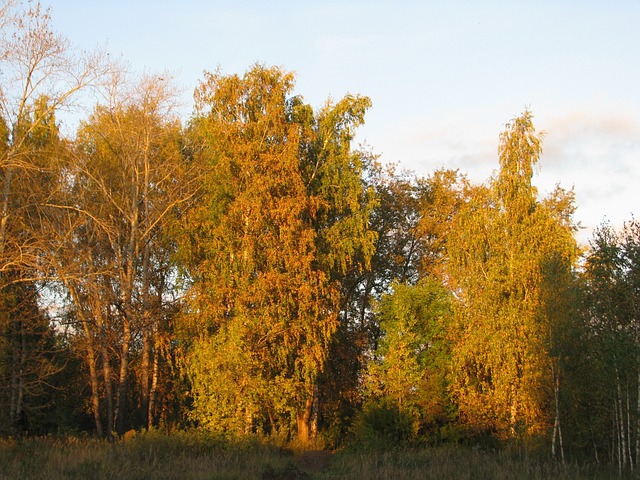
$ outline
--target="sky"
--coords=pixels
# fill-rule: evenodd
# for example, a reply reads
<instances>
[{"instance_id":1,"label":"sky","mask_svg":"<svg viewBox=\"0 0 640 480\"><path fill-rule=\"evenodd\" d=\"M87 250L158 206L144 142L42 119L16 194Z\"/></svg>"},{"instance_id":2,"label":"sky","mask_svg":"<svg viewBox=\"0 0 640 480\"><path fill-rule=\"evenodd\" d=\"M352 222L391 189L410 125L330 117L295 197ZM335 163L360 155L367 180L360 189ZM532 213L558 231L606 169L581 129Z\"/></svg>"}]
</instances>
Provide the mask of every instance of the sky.
<instances>
[{"instance_id":1,"label":"sky","mask_svg":"<svg viewBox=\"0 0 640 480\"><path fill-rule=\"evenodd\" d=\"M606 220L616 227L640 213L640 1L622 0L455 1L357 0L332 1L80 0L42 0L43 5L50 5L54 28L80 50L102 46L114 56L123 58L136 73L171 73L184 91L185 113L190 111L191 95L206 70L240 75L256 63L275 65L296 73L296 93L318 109L330 98L336 100L348 93L369 96L374 103L356 140L380 155L381 160L426 176L438 168L457 168L474 182L484 182L498 167L498 138L506 123L527 109L532 112L537 130L545 133L539 174L533 180L543 196L559 185L575 191L577 210L574 219L584 227L577 237L585 245L593 229Z\"/></svg>"}]
</instances>

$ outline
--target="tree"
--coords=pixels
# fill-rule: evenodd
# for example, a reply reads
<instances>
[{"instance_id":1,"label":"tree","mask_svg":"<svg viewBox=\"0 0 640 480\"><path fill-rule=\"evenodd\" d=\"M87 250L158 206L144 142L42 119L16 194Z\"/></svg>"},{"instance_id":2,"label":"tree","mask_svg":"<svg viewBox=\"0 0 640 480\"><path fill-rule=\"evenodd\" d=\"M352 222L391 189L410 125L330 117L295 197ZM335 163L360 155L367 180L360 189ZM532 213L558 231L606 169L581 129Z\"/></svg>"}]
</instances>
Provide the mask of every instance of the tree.
<instances>
[{"instance_id":1,"label":"tree","mask_svg":"<svg viewBox=\"0 0 640 480\"><path fill-rule=\"evenodd\" d=\"M75 153L70 157L66 172L68 181L62 184L66 194L60 202L48 204L50 208L59 211L57 240L60 246L52 254L56 260L57 275L66 287L81 328L92 387L92 405L98 433L124 432L126 428L139 422L146 426L153 424L163 332L168 330L163 325L175 310L170 290L176 273L169 264L169 256L174 245L168 238L168 227L171 221L195 195L187 163L183 161L181 125L173 113L174 95L169 79L164 77L146 77L131 89L115 84L117 95L108 106L98 106L89 120L79 130ZM126 418L130 399L131 363L135 353L140 355L138 374L141 413L136 418ZM102 427L100 401L101 391L106 405L106 429ZM102 380L104 387L100 388L98 364L102 364ZM140 347L133 341L141 337Z\"/></svg>"},{"instance_id":2,"label":"tree","mask_svg":"<svg viewBox=\"0 0 640 480\"><path fill-rule=\"evenodd\" d=\"M30 168L25 170L11 182L11 193L5 206L12 212L12 220L5 231L6 237L20 251L12 257L15 262L0 274L0 298L2 302L0 309L7 358L6 371L11 373L7 376L8 403L10 412L9 431L13 434L23 434L27 428L38 429L39 410L44 409L47 395L51 389L50 380L59 368L54 365L54 334L47 317L38 304L39 291L46 285L47 262L42 254L47 243L46 230L46 213L42 207L50 195L50 190L57 166L57 159L63 150L63 143L60 137L54 113L50 111L46 96L37 99L14 129L21 138L21 149L29 154Z\"/></svg>"},{"instance_id":3,"label":"tree","mask_svg":"<svg viewBox=\"0 0 640 480\"><path fill-rule=\"evenodd\" d=\"M450 420L446 386L446 374L450 357L450 346L446 337L451 317L451 301L450 294L435 277L427 277L412 285L394 283L392 292L383 296L377 308L382 336L378 347L374 352L366 374L365 389L370 397L369 401L392 407L412 420L414 436L430 436L437 441L440 426Z\"/></svg>"},{"instance_id":4,"label":"tree","mask_svg":"<svg viewBox=\"0 0 640 480\"><path fill-rule=\"evenodd\" d=\"M365 163L363 179L376 201L369 218L370 229L376 232L375 247L368 267L360 261L340 277L342 303L339 326L331 341L328 364L321 380L322 392L320 417L324 426L330 430L324 436L336 445L344 441L362 401L361 389L362 377L369 355L376 346L380 336L380 329L373 305L384 293L388 292L393 282L416 282L423 251L421 242L416 232L419 215L419 205L425 189L424 183L409 172L397 172L394 166L382 167L371 154Z\"/></svg>"},{"instance_id":5,"label":"tree","mask_svg":"<svg viewBox=\"0 0 640 480\"><path fill-rule=\"evenodd\" d=\"M362 164L359 155L351 151L352 129L362 123L369 100L351 96L327 106L317 115L298 97L292 97L293 75L276 68L255 66L242 77L235 75L209 74L197 90L198 109L193 123L193 134L202 146L199 155L207 170L204 202L189 218L189 241L182 246L193 285L193 303L190 333L196 337L189 345L187 361L194 400L193 417L201 426L236 433L259 430L288 434L294 427L301 442L310 440L313 404L318 397L318 378L325 366L329 342L336 328L340 307L339 278L361 258L366 262L374 234L368 230L368 208L361 178Z\"/></svg>"},{"instance_id":6,"label":"tree","mask_svg":"<svg viewBox=\"0 0 640 480\"><path fill-rule=\"evenodd\" d=\"M639 458L640 442L638 435L640 428L640 347L638 307L640 296L640 226L635 220L625 224L623 231L617 232L608 224L603 224L594 232L585 266L584 343L592 354L588 359L589 363L582 379L587 376L590 387L588 392L581 392L584 397L589 398L594 406L593 411L587 413L593 417L589 434L596 456L608 451L612 462L616 462L621 470L636 467Z\"/></svg>"},{"instance_id":7,"label":"tree","mask_svg":"<svg viewBox=\"0 0 640 480\"><path fill-rule=\"evenodd\" d=\"M60 108L70 106L79 92L96 83L109 67L100 54L85 55L76 58L65 39L51 30L49 12L42 9L39 3L24 4L8 0L0 4L0 67L3 73L3 82L0 88L0 189L0 304L4 309L0 314L5 322L0 325L7 337L8 358L12 359L9 365L11 372L10 396L11 426L12 433L20 433L22 418L35 398L42 396L42 389L51 375L52 332L46 329L47 320L36 304L36 297L49 275L46 253L50 245L46 226L48 213L44 207L54 189L60 155L63 146L55 116Z\"/></svg>"},{"instance_id":8,"label":"tree","mask_svg":"<svg viewBox=\"0 0 640 480\"><path fill-rule=\"evenodd\" d=\"M12 435L21 435L27 433L46 433L47 421L43 418L45 413L51 409L50 400L54 389L52 379L61 369L60 362L55 361L58 353L55 341L55 333L49 324L49 320L37 303L38 294L34 283L18 282L6 287L1 297L0 338L0 393L2 400L0 410L0 432Z\"/></svg>"},{"instance_id":9,"label":"tree","mask_svg":"<svg viewBox=\"0 0 640 480\"><path fill-rule=\"evenodd\" d=\"M6 147L2 149L0 160L2 195L0 207L0 272L22 265L31 265L36 254L33 250L37 245L37 238L16 239L10 233L15 230L12 223L20 220L20 214L11 209L15 179L47 167L33 163L33 143L28 143L36 128L42 128L57 110L70 105L74 99L81 91L98 82L111 67L100 52L75 59L66 39L51 30L49 11L43 11L39 2L22 11L20 3L9 0L0 5L0 20L3 24L0 37L1 65L6 79L0 92L0 115L5 126L2 130L7 139Z\"/></svg>"},{"instance_id":10,"label":"tree","mask_svg":"<svg viewBox=\"0 0 640 480\"><path fill-rule=\"evenodd\" d=\"M441 279L444 284L449 284L444 266L447 261L447 244L454 220L468 197L471 186L465 176L460 174L457 170L437 170L425 180L419 200L418 207L418 222L415 228L414 236L419 240L421 246L418 260L417 270L421 276L432 275Z\"/></svg>"},{"instance_id":11,"label":"tree","mask_svg":"<svg viewBox=\"0 0 640 480\"><path fill-rule=\"evenodd\" d=\"M499 151L500 169L497 176L487 184L471 190L468 198L456 216L447 245L448 261L446 274L459 301L455 307L457 319L453 331L452 392L458 403L464 420L475 430L496 432L500 437L523 439L546 435L552 418L552 396L554 381L553 360L551 356L553 334L558 322L554 312L544 304L549 298L546 288L560 288L569 277L577 255L571 220L573 209L572 194L559 189L545 201L538 201L537 192L530 180L541 153L541 138L534 130L531 113L526 112L508 124L505 132L501 134Z\"/></svg>"}]
</instances>

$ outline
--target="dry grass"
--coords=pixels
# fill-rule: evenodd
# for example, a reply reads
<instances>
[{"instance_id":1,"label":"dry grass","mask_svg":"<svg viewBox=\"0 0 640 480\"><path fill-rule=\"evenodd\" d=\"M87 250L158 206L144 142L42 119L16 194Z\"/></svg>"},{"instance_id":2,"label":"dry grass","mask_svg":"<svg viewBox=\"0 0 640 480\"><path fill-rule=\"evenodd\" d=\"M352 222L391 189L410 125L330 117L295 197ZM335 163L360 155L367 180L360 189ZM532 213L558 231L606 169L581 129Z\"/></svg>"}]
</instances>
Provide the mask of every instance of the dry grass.
<instances>
[{"instance_id":1,"label":"dry grass","mask_svg":"<svg viewBox=\"0 0 640 480\"><path fill-rule=\"evenodd\" d=\"M0 446L0 479L40 479L44 480L73 479L120 479L124 480L151 479L235 479L260 478L266 469L284 470L289 464L293 464L293 454L282 450L257 443L246 443L226 442L216 438L195 434L191 435L183 434L168 436L148 434L114 443L87 438L80 439L74 438L56 439L52 438L30 439L22 441L5 441Z\"/></svg>"},{"instance_id":2,"label":"dry grass","mask_svg":"<svg viewBox=\"0 0 640 480\"><path fill-rule=\"evenodd\" d=\"M621 479L617 471L609 468L575 464L561 465L548 459L540 458L528 458L506 452L484 452L472 449L446 447L415 450L408 449L386 452L354 452L336 455L332 462L331 471L318 478L340 478L382 480L401 479L405 480L420 479L492 480L593 479Z\"/></svg>"},{"instance_id":3,"label":"dry grass","mask_svg":"<svg viewBox=\"0 0 640 480\"><path fill-rule=\"evenodd\" d=\"M132 436L120 442L112 443L89 438L48 438L0 441L0 479L123 479L256 479L260 480L321 479L461 479L609 479L620 478L616 470L576 464L562 466L543 458L529 458L505 452L485 452L471 449L447 448L387 451L345 451L334 454L319 451L297 452L253 441L233 442L196 432L174 434L170 436L153 433Z\"/></svg>"}]
</instances>

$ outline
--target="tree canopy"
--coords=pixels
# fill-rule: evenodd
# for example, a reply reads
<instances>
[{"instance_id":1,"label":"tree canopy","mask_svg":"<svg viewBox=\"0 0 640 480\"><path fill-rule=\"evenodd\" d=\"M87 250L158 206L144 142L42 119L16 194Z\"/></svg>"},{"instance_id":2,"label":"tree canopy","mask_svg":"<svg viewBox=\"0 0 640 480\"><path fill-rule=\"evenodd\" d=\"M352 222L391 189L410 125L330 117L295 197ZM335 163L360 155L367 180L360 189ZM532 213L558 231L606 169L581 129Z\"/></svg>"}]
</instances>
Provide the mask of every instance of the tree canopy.
<instances>
[{"instance_id":1,"label":"tree canopy","mask_svg":"<svg viewBox=\"0 0 640 480\"><path fill-rule=\"evenodd\" d=\"M484 182L474 183L458 170L436 170L423 177L388 164L370 146L354 144L372 102L368 97L349 94L316 108L295 91L295 75L284 68L255 64L242 74L207 72L195 90L195 110L185 119L176 114L177 91L169 75L133 76L96 53L76 57L65 39L51 30L50 15L37 4L5 1L0 9L0 59L4 80L0 92L0 434L11 436L76 431L113 439L132 429L197 428L230 436L274 439L337 448L352 440L377 445L458 443L548 449L558 461L588 457L618 465L619 471L636 468L640 459L640 228L634 218L619 229L605 223L594 232L589 248L579 248L575 236L573 191L558 187L546 196L539 195L533 178L542 158L543 140L528 109L507 123L497 142L497 171ZM74 133L63 135L57 115L76 101L92 101Z\"/></svg>"}]
</instances>

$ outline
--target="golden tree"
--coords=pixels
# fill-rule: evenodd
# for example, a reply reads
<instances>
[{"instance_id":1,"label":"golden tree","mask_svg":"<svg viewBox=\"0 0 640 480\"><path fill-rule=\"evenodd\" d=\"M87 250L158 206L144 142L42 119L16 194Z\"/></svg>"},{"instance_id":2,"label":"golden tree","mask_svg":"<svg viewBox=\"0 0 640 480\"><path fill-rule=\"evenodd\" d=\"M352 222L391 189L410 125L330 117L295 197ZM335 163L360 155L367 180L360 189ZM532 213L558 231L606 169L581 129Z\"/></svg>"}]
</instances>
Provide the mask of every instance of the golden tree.
<instances>
[{"instance_id":1,"label":"golden tree","mask_svg":"<svg viewBox=\"0 0 640 480\"><path fill-rule=\"evenodd\" d=\"M78 333L82 340L92 388L91 403L98 433L110 435L114 429L120 434L136 421L126 416L132 409L128 405L133 353L140 353L140 362L136 372L140 384L141 416L146 427L153 424L155 394L157 387L162 323L171 307L168 303L167 291L175 274L167 264L173 243L167 238L168 226L195 194L181 148L182 128L174 112L175 93L169 79L164 77L146 77L133 86L115 82L110 104L97 106L93 114L80 128L74 153L67 158L66 173L69 181L60 185L60 199L47 205L58 212L57 222L51 229L57 233L58 246L52 253L56 274L67 290L80 326ZM101 402L106 413L101 414Z\"/></svg>"},{"instance_id":2,"label":"golden tree","mask_svg":"<svg viewBox=\"0 0 640 480\"><path fill-rule=\"evenodd\" d=\"M329 340L337 325L340 299L336 278L353 264L361 250L370 251L374 235L367 228L368 217L359 156L351 151L352 129L360 124L369 99L348 97L334 105L330 104L317 115L297 97L292 97L293 75L276 68L254 67L242 77L209 73L197 92L198 108L192 130L198 158L207 172L204 202L189 218L186 228L189 240L182 244L193 286L194 298L191 334L195 337L189 349L188 366L194 400L194 419L209 428L238 433L256 430L289 432L295 428L300 441L309 440L313 404L317 396L317 379L325 364Z\"/></svg>"},{"instance_id":3,"label":"golden tree","mask_svg":"<svg viewBox=\"0 0 640 480\"><path fill-rule=\"evenodd\" d=\"M474 428L496 432L500 437L523 438L531 435L546 434L553 414L552 403L554 372L551 352L558 312L548 307L553 298L547 290L561 287L568 279L578 253L571 221L573 211L572 194L558 188L547 200L539 201L531 179L541 153L541 136L535 132L530 112L526 112L508 124L500 139L500 171L489 183L471 190L465 203L455 217L447 246L449 258L446 274L459 301L456 306L456 323L453 331L452 392L458 403L464 420Z\"/></svg>"}]
</instances>

